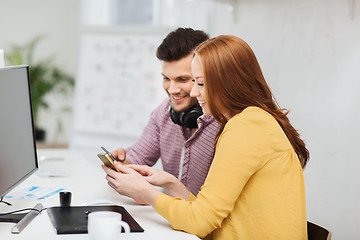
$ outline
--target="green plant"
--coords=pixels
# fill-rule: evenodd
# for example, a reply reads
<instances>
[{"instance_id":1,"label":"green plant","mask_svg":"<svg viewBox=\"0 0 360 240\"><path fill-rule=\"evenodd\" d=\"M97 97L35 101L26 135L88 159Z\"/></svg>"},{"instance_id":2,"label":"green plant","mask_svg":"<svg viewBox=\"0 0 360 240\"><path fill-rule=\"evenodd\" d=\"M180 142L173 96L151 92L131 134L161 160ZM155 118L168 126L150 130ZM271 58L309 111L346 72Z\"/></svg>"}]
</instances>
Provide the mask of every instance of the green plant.
<instances>
[{"instance_id":1,"label":"green plant","mask_svg":"<svg viewBox=\"0 0 360 240\"><path fill-rule=\"evenodd\" d=\"M50 93L59 93L65 95L72 93L74 85L74 78L53 64L52 58L48 58L38 61L34 61L34 52L37 45L44 38L41 36L36 38L27 44L22 46L14 45L8 53L5 53L5 58L8 65L22 65L24 64L29 65L30 83L35 128L38 128L38 114L40 109L48 109L49 105L45 97Z\"/></svg>"}]
</instances>

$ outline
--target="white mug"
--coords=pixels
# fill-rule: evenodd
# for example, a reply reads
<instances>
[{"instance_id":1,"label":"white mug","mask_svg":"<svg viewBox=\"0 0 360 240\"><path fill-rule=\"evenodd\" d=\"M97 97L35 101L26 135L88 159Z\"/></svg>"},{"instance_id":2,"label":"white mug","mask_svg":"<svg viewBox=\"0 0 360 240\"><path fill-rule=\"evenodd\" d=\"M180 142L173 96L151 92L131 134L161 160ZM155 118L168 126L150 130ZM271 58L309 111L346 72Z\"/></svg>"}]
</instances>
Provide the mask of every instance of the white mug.
<instances>
[{"instance_id":1,"label":"white mug","mask_svg":"<svg viewBox=\"0 0 360 240\"><path fill-rule=\"evenodd\" d=\"M123 227L126 235L130 233L130 228L128 224L122 220L122 216L119 212L105 211L95 211L97 212L92 212L88 214L88 235L90 240L118 240L122 229Z\"/></svg>"}]
</instances>

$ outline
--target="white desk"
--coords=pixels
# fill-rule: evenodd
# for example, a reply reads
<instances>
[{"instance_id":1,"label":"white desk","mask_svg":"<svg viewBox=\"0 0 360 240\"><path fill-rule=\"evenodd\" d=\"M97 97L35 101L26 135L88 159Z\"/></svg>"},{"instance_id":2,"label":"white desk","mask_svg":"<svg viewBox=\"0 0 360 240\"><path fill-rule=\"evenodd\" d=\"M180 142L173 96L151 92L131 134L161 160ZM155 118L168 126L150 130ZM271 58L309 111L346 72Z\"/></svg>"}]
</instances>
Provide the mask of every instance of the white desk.
<instances>
[{"instance_id":1,"label":"white desk","mask_svg":"<svg viewBox=\"0 0 360 240\"><path fill-rule=\"evenodd\" d=\"M52 160L52 164L61 168L71 175L68 177L40 177L35 173L21 184L17 187L32 186L57 187L63 187L72 192L72 206L81 206L88 201L103 199L110 201L117 205L123 206L144 229L144 233L131 233L130 239L145 239L149 240L154 239L170 239L174 240L199 239L198 237L184 232L173 230L168 222L162 217L150 206L142 206L138 205L131 199L121 196L108 186L105 178L105 174L101 168L101 161L97 165L85 160L82 156L75 152L69 150L49 149L39 150L38 156L57 157L62 157L64 160ZM24 239L29 240L34 239L38 240L65 239L88 239L88 234L57 235L45 209L41 214L34 219L20 234L11 234L11 230L14 225L13 223L0 223L0 239L8 240L13 239ZM26 200L11 200L13 207L7 207L2 211L8 211L35 206L39 202L45 207L59 206L59 200L58 195L40 201Z\"/></svg>"}]
</instances>

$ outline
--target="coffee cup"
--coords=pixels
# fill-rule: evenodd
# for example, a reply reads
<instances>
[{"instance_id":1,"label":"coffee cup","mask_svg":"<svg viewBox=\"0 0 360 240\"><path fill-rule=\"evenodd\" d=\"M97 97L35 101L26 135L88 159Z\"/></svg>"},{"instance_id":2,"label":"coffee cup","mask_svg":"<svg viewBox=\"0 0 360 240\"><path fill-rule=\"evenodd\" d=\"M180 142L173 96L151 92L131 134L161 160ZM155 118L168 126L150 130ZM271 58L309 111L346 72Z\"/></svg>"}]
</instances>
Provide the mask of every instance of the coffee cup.
<instances>
[{"instance_id":1,"label":"coffee cup","mask_svg":"<svg viewBox=\"0 0 360 240\"><path fill-rule=\"evenodd\" d=\"M120 213L109 211L97 211L95 212L90 212L88 215L88 234L90 240L118 240L120 236L122 227L127 235L130 233L130 228L128 224L122 220L122 216Z\"/></svg>"}]
</instances>

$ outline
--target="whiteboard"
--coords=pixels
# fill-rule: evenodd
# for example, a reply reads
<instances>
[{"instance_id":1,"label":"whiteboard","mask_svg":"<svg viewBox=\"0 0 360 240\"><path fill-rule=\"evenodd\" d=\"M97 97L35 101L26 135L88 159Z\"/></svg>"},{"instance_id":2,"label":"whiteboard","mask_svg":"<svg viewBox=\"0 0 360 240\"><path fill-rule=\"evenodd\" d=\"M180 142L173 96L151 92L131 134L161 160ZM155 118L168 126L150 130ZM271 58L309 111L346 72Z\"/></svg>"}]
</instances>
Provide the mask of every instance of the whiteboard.
<instances>
[{"instance_id":1,"label":"whiteboard","mask_svg":"<svg viewBox=\"0 0 360 240\"><path fill-rule=\"evenodd\" d=\"M163 93L160 61L156 57L156 50L163 38L162 34L156 33L152 33L100 32L90 32L82 34L80 41L78 73L76 83L74 114L74 134L79 133L91 134L95 136L98 134L108 134L117 136L134 137L140 136L149 118L151 111L167 96Z\"/></svg>"}]
</instances>

